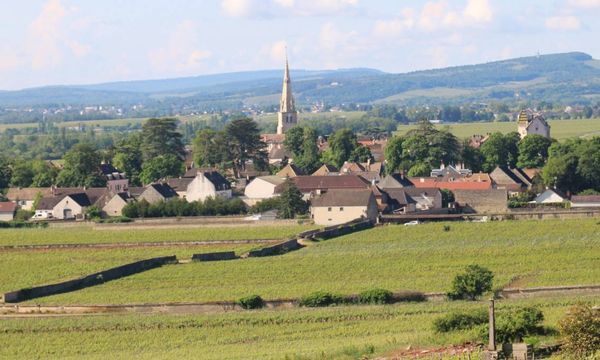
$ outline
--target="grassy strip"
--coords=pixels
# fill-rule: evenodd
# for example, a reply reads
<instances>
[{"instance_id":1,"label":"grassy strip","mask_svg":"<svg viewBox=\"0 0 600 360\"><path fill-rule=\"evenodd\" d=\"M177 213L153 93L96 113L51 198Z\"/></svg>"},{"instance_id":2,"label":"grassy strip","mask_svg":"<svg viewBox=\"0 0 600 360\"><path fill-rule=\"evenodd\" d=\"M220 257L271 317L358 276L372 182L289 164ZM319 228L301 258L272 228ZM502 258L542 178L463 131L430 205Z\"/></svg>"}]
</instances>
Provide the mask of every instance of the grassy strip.
<instances>
[{"instance_id":1,"label":"grassy strip","mask_svg":"<svg viewBox=\"0 0 600 360\"><path fill-rule=\"evenodd\" d=\"M315 228L315 225L293 225L291 226L250 226L228 227L197 227L140 229L133 227L124 226L120 229L102 230L96 230L91 226L84 226L72 228L19 229L0 229L0 245L30 245L63 244L102 243L119 243L179 241L241 240L252 239L283 239L309 229Z\"/></svg>"},{"instance_id":2,"label":"grassy strip","mask_svg":"<svg viewBox=\"0 0 600 360\"><path fill-rule=\"evenodd\" d=\"M249 244L236 246L232 245L220 245L177 247L106 249L66 249L35 251L9 251L0 253L2 260L0 264L0 292L4 292L66 280L93 273L102 270L132 262L159 256L177 255L178 259L190 259L193 253L203 253L223 251L235 251L239 255L256 247L257 245Z\"/></svg>"},{"instance_id":3,"label":"grassy strip","mask_svg":"<svg viewBox=\"0 0 600 360\"><path fill-rule=\"evenodd\" d=\"M452 223L448 232L442 231L444 223L431 223L413 227L385 226L314 244L306 248L280 256L221 262L197 263L162 268L77 292L40 299L44 304L75 304L120 303L232 301L251 294L257 294L266 299L287 298L299 298L317 290L326 291L336 294L354 294L372 288L381 288L394 291L409 290L428 292L448 291L454 276L467 265L475 263L494 271L494 287L522 287L596 284L600 276L600 227L594 219L577 220L515 221L480 223Z\"/></svg>"},{"instance_id":4,"label":"grassy strip","mask_svg":"<svg viewBox=\"0 0 600 360\"><path fill-rule=\"evenodd\" d=\"M317 309L262 310L214 315L110 315L89 317L8 319L0 321L0 358L76 358L80 359L123 358L151 359L155 358L252 359L264 358L277 359L355 359L365 355L372 357L409 346L416 348L447 345L476 339L475 335L467 331L445 334L434 334L432 324L434 319L451 311L472 311L486 307L487 303L443 302L377 306L334 307ZM499 311L507 311L516 306L538 306L545 313L545 326L554 326L576 300L563 297L559 298L501 301L496 304ZM537 339L541 344L555 340L548 336ZM578 300L597 301L597 297L585 297Z\"/></svg>"}]
</instances>

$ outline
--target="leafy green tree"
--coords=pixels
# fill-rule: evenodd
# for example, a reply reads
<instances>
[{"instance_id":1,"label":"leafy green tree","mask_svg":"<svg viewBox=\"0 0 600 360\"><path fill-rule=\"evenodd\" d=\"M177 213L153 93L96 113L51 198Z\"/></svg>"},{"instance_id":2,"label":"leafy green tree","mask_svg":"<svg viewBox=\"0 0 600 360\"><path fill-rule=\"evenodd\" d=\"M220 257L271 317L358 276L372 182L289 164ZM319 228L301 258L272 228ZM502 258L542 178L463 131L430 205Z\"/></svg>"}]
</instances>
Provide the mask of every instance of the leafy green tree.
<instances>
[{"instance_id":1,"label":"leafy green tree","mask_svg":"<svg viewBox=\"0 0 600 360\"><path fill-rule=\"evenodd\" d=\"M548 157L548 149L553 141L543 136L535 134L531 135L528 135L519 142L518 147L518 159L517 166L524 168L534 168L543 167Z\"/></svg>"},{"instance_id":2,"label":"leafy green tree","mask_svg":"<svg viewBox=\"0 0 600 360\"><path fill-rule=\"evenodd\" d=\"M340 167L344 164L344 162L349 160L352 153L358 145L356 136L348 127L337 131L328 139L329 147L325 153L323 162L335 165L335 166Z\"/></svg>"},{"instance_id":3,"label":"leafy green tree","mask_svg":"<svg viewBox=\"0 0 600 360\"><path fill-rule=\"evenodd\" d=\"M580 188L588 187L600 189L600 138L596 138L591 140L581 142L577 148L576 153L578 157L577 173L580 178Z\"/></svg>"},{"instance_id":4,"label":"leafy green tree","mask_svg":"<svg viewBox=\"0 0 600 360\"><path fill-rule=\"evenodd\" d=\"M400 166L403 160L403 145L404 137L395 136L389 139L384 151L386 163L385 169L388 174L391 174L401 170Z\"/></svg>"},{"instance_id":5,"label":"leafy green tree","mask_svg":"<svg viewBox=\"0 0 600 360\"><path fill-rule=\"evenodd\" d=\"M12 168L11 186L16 187L28 187L32 185L33 179L35 175L34 171L32 167L32 163L21 159L16 161Z\"/></svg>"},{"instance_id":6,"label":"leafy green tree","mask_svg":"<svg viewBox=\"0 0 600 360\"><path fill-rule=\"evenodd\" d=\"M549 158L545 166L542 170L541 174L544 184L551 187L555 187L565 192L570 191L575 192L580 189L581 182L577 173L578 160L575 154L563 154L565 155L552 156Z\"/></svg>"},{"instance_id":7,"label":"leafy green tree","mask_svg":"<svg viewBox=\"0 0 600 360\"><path fill-rule=\"evenodd\" d=\"M413 165L409 170L407 174L410 177L425 177L430 176L431 172L431 166L428 164L424 162L418 162Z\"/></svg>"},{"instance_id":8,"label":"leafy green tree","mask_svg":"<svg viewBox=\"0 0 600 360\"><path fill-rule=\"evenodd\" d=\"M64 167L59 173L56 181L58 186L76 186L101 187L106 185L106 180L99 170L100 161L100 157L97 151L91 144L81 143L76 145L64 155Z\"/></svg>"},{"instance_id":9,"label":"leafy green tree","mask_svg":"<svg viewBox=\"0 0 600 360\"><path fill-rule=\"evenodd\" d=\"M139 177L144 184L149 184L162 178L180 176L184 171L184 166L183 161L173 154L168 155L161 155L147 161L142 166L142 170Z\"/></svg>"},{"instance_id":10,"label":"leafy green tree","mask_svg":"<svg viewBox=\"0 0 600 360\"><path fill-rule=\"evenodd\" d=\"M592 308L591 305L582 303L573 307L568 311L568 315L559 323L559 328L564 343L562 348L564 352L574 359L584 359L592 357L600 352L600 312Z\"/></svg>"},{"instance_id":11,"label":"leafy green tree","mask_svg":"<svg viewBox=\"0 0 600 360\"><path fill-rule=\"evenodd\" d=\"M349 157L348 161L353 162L360 162L362 163L375 160L369 148L365 146L359 145L352 152Z\"/></svg>"},{"instance_id":12,"label":"leafy green tree","mask_svg":"<svg viewBox=\"0 0 600 360\"><path fill-rule=\"evenodd\" d=\"M485 160L482 167L484 172L491 172L497 166L508 166L513 167L516 165L518 157L518 149L519 137L518 133L511 133L504 135L501 133L497 132L490 135L487 141L484 142L481 147L481 152Z\"/></svg>"},{"instance_id":13,"label":"leafy green tree","mask_svg":"<svg viewBox=\"0 0 600 360\"><path fill-rule=\"evenodd\" d=\"M166 118L159 119L153 118L146 121L142 127L142 140L140 149L143 155L144 160L148 160L163 155L174 155L183 160L185 157L185 151L182 139L182 135L178 132L177 127L178 119Z\"/></svg>"},{"instance_id":14,"label":"leafy green tree","mask_svg":"<svg viewBox=\"0 0 600 360\"><path fill-rule=\"evenodd\" d=\"M239 177L240 172L245 170L247 161L252 161L258 169L263 169L267 167L267 162L266 144L261 140L260 131L255 121L248 118L242 118L231 121L226 127L225 132L228 146L228 150L233 166L236 177Z\"/></svg>"},{"instance_id":15,"label":"leafy green tree","mask_svg":"<svg viewBox=\"0 0 600 360\"><path fill-rule=\"evenodd\" d=\"M470 265L466 267L465 272L456 275L452 283L452 288L448 295L449 298L455 300L461 299L468 300L475 300L486 292L491 291L493 282L493 273L489 270L478 265Z\"/></svg>"},{"instance_id":16,"label":"leafy green tree","mask_svg":"<svg viewBox=\"0 0 600 360\"><path fill-rule=\"evenodd\" d=\"M131 135L126 139L117 144L115 153L112 158L112 163L116 168L125 173L129 180L130 184L135 185L141 185L140 176L142 169L143 158L141 149L142 139L140 132Z\"/></svg>"},{"instance_id":17,"label":"leafy green tree","mask_svg":"<svg viewBox=\"0 0 600 360\"><path fill-rule=\"evenodd\" d=\"M288 219L294 218L297 215L301 215L306 213L308 209L308 206L307 202L303 200L303 196L292 180L288 178L283 184L283 189L281 193L279 198L278 215L279 218Z\"/></svg>"},{"instance_id":18,"label":"leafy green tree","mask_svg":"<svg viewBox=\"0 0 600 360\"><path fill-rule=\"evenodd\" d=\"M227 146L225 133L222 131L217 131L210 129L201 129L197 134L193 141L193 150L194 162L197 167L204 167L202 166L214 167L227 161L229 156Z\"/></svg>"},{"instance_id":19,"label":"leafy green tree","mask_svg":"<svg viewBox=\"0 0 600 360\"><path fill-rule=\"evenodd\" d=\"M317 170L320 165L320 158L319 151L317 145L317 135L314 129L306 126L303 130L303 135L300 154L295 155L294 163L302 169L304 173L309 174ZM287 140L287 133L286 138Z\"/></svg>"},{"instance_id":20,"label":"leafy green tree","mask_svg":"<svg viewBox=\"0 0 600 360\"><path fill-rule=\"evenodd\" d=\"M11 180L12 174L12 170L9 161L5 157L0 155L0 189L2 189L7 188Z\"/></svg>"},{"instance_id":21,"label":"leafy green tree","mask_svg":"<svg viewBox=\"0 0 600 360\"><path fill-rule=\"evenodd\" d=\"M484 161L484 157L479 148L470 147L469 140L463 142L460 153L460 158L465 167L472 170L474 172L480 172L482 169L482 165Z\"/></svg>"},{"instance_id":22,"label":"leafy green tree","mask_svg":"<svg viewBox=\"0 0 600 360\"><path fill-rule=\"evenodd\" d=\"M284 143L285 148L292 153L295 159L301 157L303 153L303 146L305 137L305 133L306 129L305 127L296 126L286 131ZM316 139L315 142L316 145Z\"/></svg>"}]
</instances>

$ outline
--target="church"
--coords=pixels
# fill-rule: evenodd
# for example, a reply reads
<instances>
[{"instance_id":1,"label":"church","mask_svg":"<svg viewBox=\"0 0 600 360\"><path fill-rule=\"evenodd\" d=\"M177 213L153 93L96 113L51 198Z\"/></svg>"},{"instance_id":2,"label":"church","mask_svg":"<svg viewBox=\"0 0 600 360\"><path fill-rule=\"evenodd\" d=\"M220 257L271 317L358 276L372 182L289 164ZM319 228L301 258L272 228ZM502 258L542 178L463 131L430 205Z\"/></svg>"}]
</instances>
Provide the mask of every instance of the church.
<instances>
[{"instance_id":1,"label":"church","mask_svg":"<svg viewBox=\"0 0 600 360\"><path fill-rule=\"evenodd\" d=\"M535 134L550 138L550 126L543 117L540 113L536 113L528 109L520 111L518 118L518 132L522 140L526 136L531 134Z\"/></svg>"},{"instance_id":2,"label":"church","mask_svg":"<svg viewBox=\"0 0 600 360\"><path fill-rule=\"evenodd\" d=\"M262 134L261 136L262 140L266 143L269 156L269 163L274 164L279 163L285 159L291 159L292 154L284 147L283 143L285 139L285 133L291 128L298 124L298 114L295 107L295 103L292 91L291 80L288 60L286 55L283 83L278 115L277 134Z\"/></svg>"}]
</instances>

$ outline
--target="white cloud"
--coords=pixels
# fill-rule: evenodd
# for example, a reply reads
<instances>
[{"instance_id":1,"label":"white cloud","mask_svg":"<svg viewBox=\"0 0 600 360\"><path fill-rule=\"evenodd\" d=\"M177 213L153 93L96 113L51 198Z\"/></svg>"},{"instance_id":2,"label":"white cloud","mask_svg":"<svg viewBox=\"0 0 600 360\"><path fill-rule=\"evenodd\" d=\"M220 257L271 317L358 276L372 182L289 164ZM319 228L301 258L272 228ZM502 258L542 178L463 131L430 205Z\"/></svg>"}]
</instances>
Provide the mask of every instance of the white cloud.
<instances>
[{"instance_id":1,"label":"white cloud","mask_svg":"<svg viewBox=\"0 0 600 360\"><path fill-rule=\"evenodd\" d=\"M280 6L289 8L294 6L295 4L295 0L274 0L275 3Z\"/></svg>"},{"instance_id":2,"label":"white cloud","mask_svg":"<svg viewBox=\"0 0 600 360\"><path fill-rule=\"evenodd\" d=\"M158 72L171 71L178 73L188 73L200 70L204 65L205 60L212 56L212 52L200 48L198 34L198 25L194 22L190 20L186 20L177 25L171 34L165 47L150 51L148 55L150 63L153 69Z\"/></svg>"},{"instance_id":3,"label":"white cloud","mask_svg":"<svg viewBox=\"0 0 600 360\"><path fill-rule=\"evenodd\" d=\"M469 0L467 5L463 12L464 16L475 22L480 23L486 23L491 21L493 16L491 7L488 0Z\"/></svg>"},{"instance_id":4,"label":"white cloud","mask_svg":"<svg viewBox=\"0 0 600 360\"><path fill-rule=\"evenodd\" d=\"M5 49L0 49L0 72L13 70L19 67L20 64L20 60L13 50Z\"/></svg>"},{"instance_id":5,"label":"white cloud","mask_svg":"<svg viewBox=\"0 0 600 360\"><path fill-rule=\"evenodd\" d=\"M378 20L375 22L373 31L375 36L382 37L397 37L403 35L407 31L411 29L415 26L414 15L414 10L410 8L402 9L401 17L389 20Z\"/></svg>"},{"instance_id":6,"label":"white cloud","mask_svg":"<svg viewBox=\"0 0 600 360\"><path fill-rule=\"evenodd\" d=\"M227 15L231 17L242 17L247 16L252 12L253 2L250 0L222 0L221 5L222 9L225 13Z\"/></svg>"},{"instance_id":7,"label":"white cloud","mask_svg":"<svg viewBox=\"0 0 600 360\"><path fill-rule=\"evenodd\" d=\"M61 47L62 29L62 21L67 14L67 10L62 4L60 0L49 0L44 6L41 12L35 20L30 24L27 45L30 55L32 68L36 70L56 67L62 62L63 56Z\"/></svg>"},{"instance_id":8,"label":"white cloud","mask_svg":"<svg viewBox=\"0 0 600 360\"><path fill-rule=\"evenodd\" d=\"M579 19L575 16L568 15L570 16L556 16L550 17L545 19L545 24L548 29L555 30L577 30L581 28L581 23Z\"/></svg>"},{"instance_id":9,"label":"white cloud","mask_svg":"<svg viewBox=\"0 0 600 360\"><path fill-rule=\"evenodd\" d=\"M600 0L569 0L569 5L576 7L583 8L591 8L600 7Z\"/></svg>"}]
</instances>

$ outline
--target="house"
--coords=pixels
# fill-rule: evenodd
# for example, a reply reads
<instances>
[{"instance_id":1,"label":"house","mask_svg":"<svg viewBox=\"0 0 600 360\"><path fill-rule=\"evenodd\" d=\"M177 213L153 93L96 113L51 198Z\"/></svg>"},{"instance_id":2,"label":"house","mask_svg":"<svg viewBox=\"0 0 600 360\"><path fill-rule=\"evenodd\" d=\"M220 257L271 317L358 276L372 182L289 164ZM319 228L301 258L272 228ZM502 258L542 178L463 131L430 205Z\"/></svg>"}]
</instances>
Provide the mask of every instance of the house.
<instances>
[{"instance_id":1,"label":"house","mask_svg":"<svg viewBox=\"0 0 600 360\"><path fill-rule=\"evenodd\" d=\"M17 204L13 202L9 201L7 202L0 202L0 221L10 221L14 220L14 215L17 209Z\"/></svg>"},{"instance_id":2,"label":"house","mask_svg":"<svg viewBox=\"0 0 600 360\"><path fill-rule=\"evenodd\" d=\"M458 190L484 190L492 188L492 182L490 176L484 173L475 173L469 176L457 178L447 178L442 177L438 178L427 177L415 177L408 179L418 188L435 188L453 191Z\"/></svg>"},{"instance_id":3,"label":"house","mask_svg":"<svg viewBox=\"0 0 600 360\"><path fill-rule=\"evenodd\" d=\"M317 195L328 191L332 189L365 189L369 188L371 184L360 176L354 175L340 175L338 176L300 176L292 178L291 179L299 190L303 193L305 199L309 199L313 195ZM283 190L283 184L276 186L275 193L278 194Z\"/></svg>"},{"instance_id":4,"label":"house","mask_svg":"<svg viewBox=\"0 0 600 360\"><path fill-rule=\"evenodd\" d=\"M464 178L472 175L472 170L463 168L461 165L457 166L449 165L451 166L445 166L442 164L440 168L431 170L430 177L435 178L442 178L446 180Z\"/></svg>"},{"instance_id":5,"label":"house","mask_svg":"<svg viewBox=\"0 0 600 360\"><path fill-rule=\"evenodd\" d=\"M474 135L470 138L469 142L469 146L476 149L481 147L489 138L489 135Z\"/></svg>"},{"instance_id":6,"label":"house","mask_svg":"<svg viewBox=\"0 0 600 360\"><path fill-rule=\"evenodd\" d=\"M532 180L521 168L510 168L507 166L498 166L489 174L496 188L501 189L506 189L509 193L509 195L524 191L528 189L532 186Z\"/></svg>"},{"instance_id":7,"label":"house","mask_svg":"<svg viewBox=\"0 0 600 360\"><path fill-rule=\"evenodd\" d=\"M15 202L21 209L26 210L33 210L33 205L36 199L44 197L48 197L52 195L51 188L41 188L37 187L27 188L15 188L9 188L6 194L6 198L10 201Z\"/></svg>"},{"instance_id":8,"label":"house","mask_svg":"<svg viewBox=\"0 0 600 360\"><path fill-rule=\"evenodd\" d=\"M332 165L324 164L311 175L316 176L335 175L339 175L339 169L336 167Z\"/></svg>"},{"instance_id":9,"label":"house","mask_svg":"<svg viewBox=\"0 0 600 360\"><path fill-rule=\"evenodd\" d=\"M337 225L361 218L369 219L372 221L376 221L378 214L377 204L374 195L370 189L332 189L311 200L311 205L310 209L311 217L316 224L321 225Z\"/></svg>"},{"instance_id":10,"label":"house","mask_svg":"<svg viewBox=\"0 0 600 360\"><path fill-rule=\"evenodd\" d=\"M518 116L518 132L522 140L526 136L531 134L535 134L550 138L550 126L543 117L540 113L534 112L530 109L526 109L521 111Z\"/></svg>"},{"instance_id":11,"label":"house","mask_svg":"<svg viewBox=\"0 0 600 360\"><path fill-rule=\"evenodd\" d=\"M409 179L402 174L394 173L395 174L390 174L386 176L381 180L379 184L378 184L380 188L385 190L390 189L401 189L407 187L413 187L414 185Z\"/></svg>"},{"instance_id":12,"label":"house","mask_svg":"<svg viewBox=\"0 0 600 360\"><path fill-rule=\"evenodd\" d=\"M304 175L303 171L300 168L294 164L287 164L286 166L282 168L279 172L277 172L276 176L283 178L289 177L290 178L302 175Z\"/></svg>"},{"instance_id":13,"label":"house","mask_svg":"<svg viewBox=\"0 0 600 360\"><path fill-rule=\"evenodd\" d=\"M416 202L409 196L406 193L403 188L393 188L384 190L384 192L387 196L386 203L386 211L396 213L410 213L416 211Z\"/></svg>"},{"instance_id":14,"label":"house","mask_svg":"<svg viewBox=\"0 0 600 360\"><path fill-rule=\"evenodd\" d=\"M168 184L160 183L152 184L145 187L145 189L138 198L138 201L144 200L151 204L156 203L162 201L166 201L178 197L177 192L171 188Z\"/></svg>"},{"instance_id":15,"label":"house","mask_svg":"<svg viewBox=\"0 0 600 360\"><path fill-rule=\"evenodd\" d=\"M347 162L346 161L340 169L340 174L352 174L360 176L369 182L373 184L377 183L381 180L381 176L383 173L383 162L371 162L369 161L365 163Z\"/></svg>"},{"instance_id":16,"label":"house","mask_svg":"<svg viewBox=\"0 0 600 360\"><path fill-rule=\"evenodd\" d=\"M53 210L56 205L62 200L62 197L45 197L40 199L35 210L34 219L46 219L53 218Z\"/></svg>"},{"instance_id":17,"label":"house","mask_svg":"<svg viewBox=\"0 0 600 360\"><path fill-rule=\"evenodd\" d=\"M282 184L285 180L284 178L274 175L276 176L264 176L258 177L252 180L246 187L244 193L247 200L247 205L253 205L257 202L261 200L277 196L276 191L276 187Z\"/></svg>"},{"instance_id":18,"label":"house","mask_svg":"<svg viewBox=\"0 0 600 360\"><path fill-rule=\"evenodd\" d=\"M281 144L273 144L268 151L268 160L269 164L279 164L286 160L293 160L293 155L290 151L285 148L285 145Z\"/></svg>"},{"instance_id":19,"label":"house","mask_svg":"<svg viewBox=\"0 0 600 360\"><path fill-rule=\"evenodd\" d=\"M497 189L492 188L484 190L462 190L462 189L453 191L456 203L463 207L463 211L467 213L471 212L482 213L504 213L507 209L507 202L508 194L506 189Z\"/></svg>"},{"instance_id":20,"label":"house","mask_svg":"<svg viewBox=\"0 0 600 360\"><path fill-rule=\"evenodd\" d=\"M571 208L595 208L600 207L600 195L573 195L571 198Z\"/></svg>"},{"instance_id":21,"label":"house","mask_svg":"<svg viewBox=\"0 0 600 360\"><path fill-rule=\"evenodd\" d=\"M120 193L112 194L106 202L101 209L104 215L109 216L122 216L122 211L125 206L130 203L134 201L134 199L129 192L121 192Z\"/></svg>"},{"instance_id":22,"label":"house","mask_svg":"<svg viewBox=\"0 0 600 360\"><path fill-rule=\"evenodd\" d=\"M85 219L85 210L93 204L90 199L85 192L66 195L52 208L52 217L56 219L63 219L67 220L72 219Z\"/></svg>"},{"instance_id":23,"label":"house","mask_svg":"<svg viewBox=\"0 0 600 360\"><path fill-rule=\"evenodd\" d=\"M118 170L112 165L107 163L104 163L99 166L101 172L105 177L107 181L107 187L109 191L114 193L119 192L126 191L130 182L124 173Z\"/></svg>"},{"instance_id":24,"label":"house","mask_svg":"<svg viewBox=\"0 0 600 360\"><path fill-rule=\"evenodd\" d=\"M202 201L209 197L217 197L232 198L231 185L219 172L211 169L203 169L193 168L185 172L187 173L181 178L168 179L166 184L175 191L180 198L183 198L190 202L201 200Z\"/></svg>"},{"instance_id":25,"label":"house","mask_svg":"<svg viewBox=\"0 0 600 360\"><path fill-rule=\"evenodd\" d=\"M563 193L556 189L546 189L545 191L536 196L536 198L531 203L544 204L561 203L566 201L569 199Z\"/></svg>"},{"instance_id":26,"label":"house","mask_svg":"<svg viewBox=\"0 0 600 360\"><path fill-rule=\"evenodd\" d=\"M442 195L440 190L436 188L427 188L407 187L402 190L414 201L416 210L423 211L438 209L442 209Z\"/></svg>"}]
</instances>

